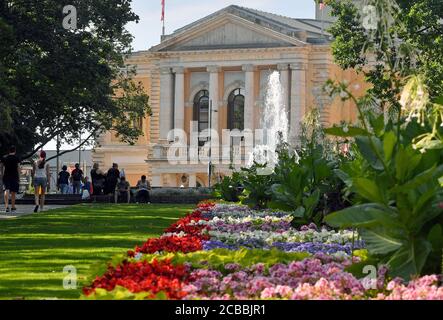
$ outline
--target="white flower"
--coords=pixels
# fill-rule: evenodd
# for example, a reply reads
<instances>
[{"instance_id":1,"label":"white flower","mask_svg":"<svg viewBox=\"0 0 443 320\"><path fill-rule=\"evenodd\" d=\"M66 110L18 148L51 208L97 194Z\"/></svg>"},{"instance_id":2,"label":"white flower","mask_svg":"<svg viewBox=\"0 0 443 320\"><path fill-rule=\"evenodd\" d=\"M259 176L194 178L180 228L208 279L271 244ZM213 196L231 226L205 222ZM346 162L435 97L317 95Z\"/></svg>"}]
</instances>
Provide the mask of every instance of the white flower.
<instances>
[{"instance_id":1,"label":"white flower","mask_svg":"<svg viewBox=\"0 0 443 320\"><path fill-rule=\"evenodd\" d=\"M142 258L143 254L140 252L138 252L134 257L135 260L138 261Z\"/></svg>"}]
</instances>

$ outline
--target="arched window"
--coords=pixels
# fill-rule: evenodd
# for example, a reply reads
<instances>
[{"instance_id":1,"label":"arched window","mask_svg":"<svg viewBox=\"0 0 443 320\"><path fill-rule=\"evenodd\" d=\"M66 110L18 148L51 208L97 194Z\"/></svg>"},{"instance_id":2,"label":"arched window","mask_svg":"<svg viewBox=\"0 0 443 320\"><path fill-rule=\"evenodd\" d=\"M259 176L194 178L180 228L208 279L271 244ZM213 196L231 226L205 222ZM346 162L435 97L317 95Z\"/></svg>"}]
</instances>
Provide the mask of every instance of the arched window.
<instances>
[{"instance_id":1,"label":"arched window","mask_svg":"<svg viewBox=\"0 0 443 320\"><path fill-rule=\"evenodd\" d=\"M236 89L232 91L228 98L228 129L232 130L237 129L241 131L244 130L244 108L245 98L244 94L243 89Z\"/></svg>"},{"instance_id":2,"label":"arched window","mask_svg":"<svg viewBox=\"0 0 443 320\"><path fill-rule=\"evenodd\" d=\"M200 132L204 130L209 128L209 92L206 90L201 90L195 95L194 100L194 121L198 121L198 131Z\"/></svg>"}]
</instances>

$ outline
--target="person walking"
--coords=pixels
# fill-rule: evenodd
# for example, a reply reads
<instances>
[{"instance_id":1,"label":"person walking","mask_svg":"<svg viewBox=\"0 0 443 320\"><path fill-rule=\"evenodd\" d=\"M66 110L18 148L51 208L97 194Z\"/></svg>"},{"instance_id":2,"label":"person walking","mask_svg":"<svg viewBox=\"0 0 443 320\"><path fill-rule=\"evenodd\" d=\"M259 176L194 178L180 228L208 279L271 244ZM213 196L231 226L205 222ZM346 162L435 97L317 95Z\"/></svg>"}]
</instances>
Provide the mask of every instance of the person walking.
<instances>
[{"instance_id":1,"label":"person walking","mask_svg":"<svg viewBox=\"0 0 443 320\"><path fill-rule=\"evenodd\" d=\"M12 213L16 212L16 208L15 203L16 199L16 195L19 191L20 164L20 160L16 154L16 146L11 146L9 150L9 154L1 159L2 164L2 172L4 189L5 213L9 213L11 211ZM11 209L9 209L9 195L11 198Z\"/></svg>"},{"instance_id":2,"label":"person walking","mask_svg":"<svg viewBox=\"0 0 443 320\"><path fill-rule=\"evenodd\" d=\"M59 173L57 182L58 184L58 188L63 195L64 195L68 194L69 190L69 181L70 175L68 171L67 170L67 166L63 164L62 171Z\"/></svg>"},{"instance_id":3,"label":"person walking","mask_svg":"<svg viewBox=\"0 0 443 320\"><path fill-rule=\"evenodd\" d=\"M138 190L137 192L136 199L137 203L146 203L150 204L150 195L149 191L151 190L151 186L145 175L141 176L141 180L138 181L136 186Z\"/></svg>"},{"instance_id":4,"label":"person walking","mask_svg":"<svg viewBox=\"0 0 443 320\"><path fill-rule=\"evenodd\" d=\"M76 194L81 194L82 181L84 180L84 174L80 167L79 163L76 163L75 165L75 169L73 170L71 174L71 178L73 186L73 193Z\"/></svg>"},{"instance_id":5,"label":"person walking","mask_svg":"<svg viewBox=\"0 0 443 320\"><path fill-rule=\"evenodd\" d=\"M38 161L34 163L33 167L32 172L33 183L35 191L35 204L34 213L38 212L39 206L42 212L44 208L46 188L50 189L50 167L48 163L46 163L46 152L41 150L40 156Z\"/></svg>"},{"instance_id":6,"label":"person walking","mask_svg":"<svg viewBox=\"0 0 443 320\"><path fill-rule=\"evenodd\" d=\"M106 176L105 189L105 194L110 195L110 194L115 195L116 187L120 177L120 172L118 169L118 164L114 163L112 167L108 171Z\"/></svg>"},{"instance_id":7,"label":"person walking","mask_svg":"<svg viewBox=\"0 0 443 320\"><path fill-rule=\"evenodd\" d=\"M105 185L106 176L105 175L99 167L99 163L94 163L93 168L90 173L91 175L93 190L93 195L97 196L102 194L104 189Z\"/></svg>"}]
</instances>

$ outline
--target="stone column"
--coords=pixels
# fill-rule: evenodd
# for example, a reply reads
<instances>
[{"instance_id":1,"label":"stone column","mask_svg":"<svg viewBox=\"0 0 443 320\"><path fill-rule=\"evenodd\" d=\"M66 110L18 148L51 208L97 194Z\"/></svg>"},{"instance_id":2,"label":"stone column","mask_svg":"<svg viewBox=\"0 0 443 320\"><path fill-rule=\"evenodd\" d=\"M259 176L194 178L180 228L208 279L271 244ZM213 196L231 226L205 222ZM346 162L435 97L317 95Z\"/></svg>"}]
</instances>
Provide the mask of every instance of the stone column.
<instances>
[{"instance_id":1,"label":"stone column","mask_svg":"<svg viewBox=\"0 0 443 320\"><path fill-rule=\"evenodd\" d=\"M175 105L174 112L174 129L184 130L184 121L185 113L184 106L185 108L184 85L184 67L177 67L172 69L175 74L175 94L174 107Z\"/></svg>"},{"instance_id":2,"label":"stone column","mask_svg":"<svg viewBox=\"0 0 443 320\"><path fill-rule=\"evenodd\" d=\"M197 185L197 178L195 173L191 173L193 174L189 174L189 187L191 188L195 188Z\"/></svg>"},{"instance_id":3,"label":"stone column","mask_svg":"<svg viewBox=\"0 0 443 320\"><path fill-rule=\"evenodd\" d=\"M216 130L218 133L218 121L219 115L218 117L219 97L219 75L220 67L216 66L209 66L207 67L207 71L209 74L209 94L210 104L212 100L212 119L211 123L212 125L212 129Z\"/></svg>"},{"instance_id":4,"label":"stone column","mask_svg":"<svg viewBox=\"0 0 443 320\"><path fill-rule=\"evenodd\" d=\"M245 73L245 93L244 116L244 130L254 130L254 102L255 104L254 97L254 75L255 67L252 65L243 65L242 69Z\"/></svg>"},{"instance_id":5,"label":"stone column","mask_svg":"<svg viewBox=\"0 0 443 320\"><path fill-rule=\"evenodd\" d=\"M173 99L172 95L173 83L173 75L171 72L171 68L167 67L162 67L160 71L160 113L159 115L160 139L168 140L168 134L173 128L173 118L172 120L173 112Z\"/></svg>"},{"instance_id":6,"label":"stone column","mask_svg":"<svg viewBox=\"0 0 443 320\"><path fill-rule=\"evenodd\" d=\"M290 65L292 71L291 92L290 124L290 138L293 143L298 143L298 137L300 133L301 129L301 125L300 125L304 115L306 107L306 77L307 63L294 63Z\"/></svg>"},{"instance_id":7,"label":"stone column","mask_svg":"<svg viewBox=\"0 0 443 320\"><path fill-rule=\"evenodd\" d=\"M284 91L283 94L285 98L284 97L284 102L286 110L288 113L288 118L290 115L290 104L289 106L290 101L290 97L289 78L289 64L279 64L278 63L277 68L280 73L280 80Z\"/></svg>"}]
</instances>

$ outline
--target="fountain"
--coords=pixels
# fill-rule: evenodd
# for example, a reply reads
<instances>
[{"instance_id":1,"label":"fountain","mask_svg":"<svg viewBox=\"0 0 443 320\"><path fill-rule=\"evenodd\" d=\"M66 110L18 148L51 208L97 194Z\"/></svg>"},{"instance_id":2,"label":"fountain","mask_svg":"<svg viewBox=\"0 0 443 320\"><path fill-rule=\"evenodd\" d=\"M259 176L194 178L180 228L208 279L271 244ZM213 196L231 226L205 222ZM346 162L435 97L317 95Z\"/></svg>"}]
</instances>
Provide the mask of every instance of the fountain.
<instances>
[{"instance_id":1,"label":"fountain","mask_svg":"<svg viewBox=\"0 0 443 320\"><path fill-rule=\"evenodd\" d=\"M261 141L254 147L253 151L250 155L248 163L248 167L252 166L254 162L261 164L267 164L267 171L272 172L278 161L278 156L276 152L277 146L281 143L287 143L288 141L289 128L288 115L286 109L286 103L284 100L285 92L280 80L280 73L277 71L273 71L268 78L268 85L266 90L265 107L261 116Z\"/></svg>"}]
</instances>

